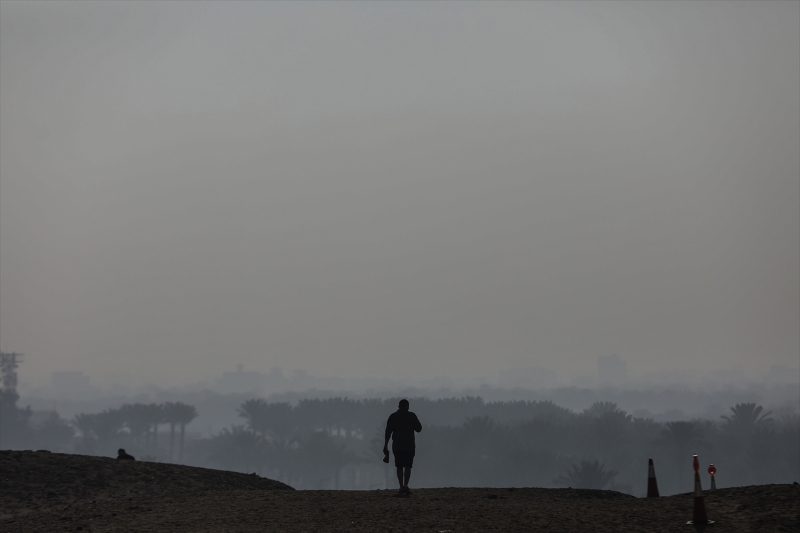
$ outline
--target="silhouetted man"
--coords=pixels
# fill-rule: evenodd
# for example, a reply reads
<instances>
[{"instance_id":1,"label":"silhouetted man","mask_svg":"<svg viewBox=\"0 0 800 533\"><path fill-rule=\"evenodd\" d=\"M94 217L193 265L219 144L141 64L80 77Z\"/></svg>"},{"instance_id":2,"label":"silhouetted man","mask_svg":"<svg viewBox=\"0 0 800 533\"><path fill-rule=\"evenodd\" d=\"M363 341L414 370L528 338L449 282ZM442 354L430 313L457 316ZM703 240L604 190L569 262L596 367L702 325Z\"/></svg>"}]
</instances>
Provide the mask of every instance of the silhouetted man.
<instances>
[{"instance_id":1,"label":"silhouetted man","mask_svg":"<svg viewBox=\"0 0 800 533\"><path fill-rule=\"evenodd\" d=\"M129 454L123 449L119 449L117 459L120 460L130 460L134 461L135 460L134 456L133 456Z\"/></svg>"},{"instance_id":2,"label":"silhouetted man","mask_svg":"<svg viewBox=\"0 0 800 533\"><path fill-rule=\"evenodd\" d=\"M399 409L390 415L387 421L385 433L385 444L383 450L388 460L388 442L392 437L392 450L394 454L398 480L400 485L399 494L411 494L408 484L415 454L415 432L421 432L422 426L416 415L409 411L409 403L405 398L399 401Z\"/></svg>"}]
</instances>

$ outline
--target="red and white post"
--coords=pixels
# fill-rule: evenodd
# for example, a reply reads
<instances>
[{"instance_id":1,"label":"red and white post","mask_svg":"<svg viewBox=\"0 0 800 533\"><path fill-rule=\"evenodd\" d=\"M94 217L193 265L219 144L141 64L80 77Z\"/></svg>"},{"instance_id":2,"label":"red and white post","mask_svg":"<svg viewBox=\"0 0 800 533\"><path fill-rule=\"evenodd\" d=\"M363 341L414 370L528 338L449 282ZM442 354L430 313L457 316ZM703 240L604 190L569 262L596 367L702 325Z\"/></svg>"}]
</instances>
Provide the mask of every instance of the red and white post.
<instances>
[{"instance_id":1,"label":"red and white post","mask_svg":"<svg viewBox=\"0 0 800 533\"><path fill-rule=\"evenodd\" d=\"M715 481L715 476L716 470L715 465L711 464L708 468L708 473L710 474L711 480L710 485L710 489L708 490L715 490L717 489Z\"/></svg>"},{"instance_id":2,"label":"red and white post","mask_svg":"<svg viewBox=\"0 0 800 533\"><path fill-rule=\"evenodd\" d=\"M714 521L709 521L707 517L699 472L699 460L697 455L693 455L693 466L695 474L694 493L693 520L687 522L687 525L709 525L714 523Z\"/></svg>"}]
</instances>

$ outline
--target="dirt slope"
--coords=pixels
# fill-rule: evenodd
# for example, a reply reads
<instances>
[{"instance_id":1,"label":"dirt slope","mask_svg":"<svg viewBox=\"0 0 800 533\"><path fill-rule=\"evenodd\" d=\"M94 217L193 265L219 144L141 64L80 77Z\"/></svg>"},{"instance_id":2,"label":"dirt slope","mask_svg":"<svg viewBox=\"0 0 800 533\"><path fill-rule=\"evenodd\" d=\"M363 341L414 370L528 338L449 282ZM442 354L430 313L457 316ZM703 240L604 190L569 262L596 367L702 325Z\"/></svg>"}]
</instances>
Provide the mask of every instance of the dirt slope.
<instances>
[{"instance_id":1,"label":"dirt slope","mask_svg":"<svg viewBox=\"0 0 800 533\"><path fill-rule=\"evenodd\" d=\"M177 465L136 461L119 461L110 458L42 452L0 450L0 491L1 497L0 518L32 512L36 512L96 501L159 496L177 492L187 492L231 490L294 490L283 483L253 475Z\"/></svg>"},{"instance_id":2,"label":"dirt slope","mask_svg":"<svg viewBox=\"0 0 800 533\"><path fill-rule=\"evenodd\" d=\"M33 493L42 489L37 477L15 469L17 478L8 477L7 456L0 463L3 482L0 492L5 518L0 519L0 532L56 532L60 531L105 532L253 532L266 531L439 532L526 531L569 532L658 532L695 531L684 523L691 518L693 498L688 494L656 499L640 499L615 492L568 489L522 489L448 488L416 490L411 497L397 497L394 491L309 491L273 490L287 487L265 479L211 470L156 464L135 465L144 473L115 479L115 491L93 503L85 497L72 505L28 507L21 495L28 494L33 505L39 501ZM724 489L706 493L707 514L717 523L709 532L765 532L800 531L800 485L768 485ZM29 466L43 469L37 462L50 464L51 457L28 456ZM94 486L88 478L68 485L86 491ZM157 477L156 470L166 468L175 474ZM12 501L17 503L12 517L7 512ZM65 479L80 476L80 471L72 471ZM124 478L134 485L125 488ZM262 489L255 486L259 483L269 484ZM86 458L108 464L108 460ZM16 487L16 491L7 492L6 487Z\"/></svg>"}]
</instances>

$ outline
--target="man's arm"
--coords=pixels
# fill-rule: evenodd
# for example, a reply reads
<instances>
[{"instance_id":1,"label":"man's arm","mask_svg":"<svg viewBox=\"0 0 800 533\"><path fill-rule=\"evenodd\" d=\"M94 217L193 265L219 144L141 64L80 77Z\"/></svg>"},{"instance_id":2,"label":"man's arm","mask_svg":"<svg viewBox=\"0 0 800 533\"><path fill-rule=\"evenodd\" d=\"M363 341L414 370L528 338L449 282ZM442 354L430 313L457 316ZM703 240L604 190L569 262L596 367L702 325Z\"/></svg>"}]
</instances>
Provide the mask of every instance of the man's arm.
<instances>
[{"instance_id":1,"label":"man's arm","mask_svg":"<svg viewBox=\"0 0 800 533\"><path fill-rule=\"evenodd\" d=\"M385 434L385 443L383 449L384 454L388 454L388 444L392 434L393 430L392 417L390 416L387 421L386 425Z\"/></svg>"},{"instance_id":2,"label":"man's arm","mask_svg":"<svg viewBox=\"0 0 800 533\"><path fill-rule=\"evenodd\" d=\"M418 433L422 431L422 426L417 416L414 413L414 428L413 426L414 431Z\"/></svg>"}]
</instances>

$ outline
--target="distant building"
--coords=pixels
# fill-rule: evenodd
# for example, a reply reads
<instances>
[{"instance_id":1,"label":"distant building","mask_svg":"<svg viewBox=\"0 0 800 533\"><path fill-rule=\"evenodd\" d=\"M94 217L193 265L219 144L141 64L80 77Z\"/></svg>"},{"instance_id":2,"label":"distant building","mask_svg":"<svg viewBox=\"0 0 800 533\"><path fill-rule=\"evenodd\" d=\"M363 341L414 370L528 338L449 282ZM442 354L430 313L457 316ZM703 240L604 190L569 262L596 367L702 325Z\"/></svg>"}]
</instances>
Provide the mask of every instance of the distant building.
<instances>
[{"instance_id":1,"label":"distant building","mask_svg":"<svg viewBox=\"0 0 800 533\"><path fill-rule=\"evenodd\" d=\"M265 384L265 375L261 373L253 371L244 371L242 364L237 364L237 372L228 372L223 374L221 378L217 379L217 387L220 392L225 393L243 393L247 392L260 393L263 391Z\"/></svg>"},{"instance_id":2,"label":"distant building","mask_svg":"<svg viewBox=\"0 0 800 533\"><path fill-rule=\"evenodd\" d=\"M498 379L498 385L502 387L515 388L525 388L529 389L540 388L549 388L556 385L556 371L544 367L536 366L529 366L531 367L515 368L499 372Z\"/></svg>"},{"instance_id":3,"label":"distant building","mask_svg":"<svg viewBox=\"0 0 800 533\"><path fill-rule=\"evenodd\" d=\"M627 363L616 354L605 356L598 356L598 381L600 385L607 384L618 384L627 379Z\"/></svg>"},{"instance_id":4,"label":"distant building","mask_svg":"<svg viewBox=\"0 0 800 533\"><path fill-rule=\"evenodd\" d=\"M269 373L265 374L257 371L245 371L242 364L237 364L237 371L224 373L221 377L216 380L217 389L221 392L226 393L244 393L249 392L253 393L266 394L276 392L280 392L286 389L287 384L281 369L277 367L272 368Z\"/></svg>"}]
</instances>

